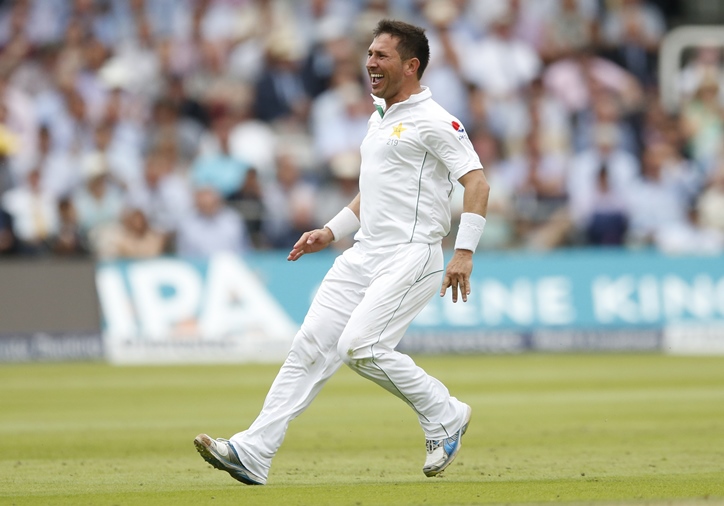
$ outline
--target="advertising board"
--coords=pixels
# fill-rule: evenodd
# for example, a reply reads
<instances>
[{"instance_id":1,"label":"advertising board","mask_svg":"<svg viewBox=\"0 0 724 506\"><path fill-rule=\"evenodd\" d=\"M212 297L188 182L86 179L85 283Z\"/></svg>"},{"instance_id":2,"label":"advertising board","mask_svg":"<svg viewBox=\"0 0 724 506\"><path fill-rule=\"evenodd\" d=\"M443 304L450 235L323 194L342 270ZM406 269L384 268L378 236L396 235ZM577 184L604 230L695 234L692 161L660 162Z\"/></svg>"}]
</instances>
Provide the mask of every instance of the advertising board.
<instances>
[{"instance_id":1,"label":"advertising board","mask_svg":"<svg viewBox=\"0 0 724 506\"><path fill-rule=\"evenodd\" d=\"M562 352L579 350L624 351L662 350L677 353L724 352L724 259L720 257L672 258L652 252L598 251L565 251L544 255L524 254L476 254L469 302L453 304L449 297L433 299L414 321L400 347L404 351L427 353L518 352L529 350ZM223 255L202 262L168 258L137 262L101 264L97 272L97 285L104 321L106 355L114 362L241 361L273 361L282 360L318 286L336 256L334 252L323 252L289 263L283 253L252 254L243 258Z\"/></svg>"}]
</instances>

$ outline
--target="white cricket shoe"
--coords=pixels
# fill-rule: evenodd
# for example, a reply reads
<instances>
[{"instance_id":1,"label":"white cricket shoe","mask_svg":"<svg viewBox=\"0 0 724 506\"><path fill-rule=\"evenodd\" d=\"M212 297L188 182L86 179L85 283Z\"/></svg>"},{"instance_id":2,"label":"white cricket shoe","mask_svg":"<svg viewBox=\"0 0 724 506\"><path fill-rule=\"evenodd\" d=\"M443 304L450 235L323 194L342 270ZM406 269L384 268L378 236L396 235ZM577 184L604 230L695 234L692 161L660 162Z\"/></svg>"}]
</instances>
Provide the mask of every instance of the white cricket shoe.
<instances>
[{"instance_id":1,"label":"white cricket shoe","mask_svg":"<svg viewBox=\"0 0 724 506\"><path fill-rule=\"evenodd\" d=\"M220 438L214 439L205 434L199 434L194 440L194 444L198 452L203 458L208 463L217 469L225 471L230 474L233 478L247 485L265 485L265 480L253 473L243 465L234 447L228 440Z\"/></svg>"},{"instance_id":2,"label":"white cricket shoe","mask_svg":"<svg viewBox=\"0 0 724 506\"><path fill-rule=\"evenodd\" d=\"M466 414L463 424L460 429L451 436L447 438L434 440L430 439L426 440L427 456L423 469L423 473L430 478L440 473L450 465L455 458L461 447L461 439L467 430L471 418L472 410L470 406L466 405Z\"/></svg>"}]
</instances>

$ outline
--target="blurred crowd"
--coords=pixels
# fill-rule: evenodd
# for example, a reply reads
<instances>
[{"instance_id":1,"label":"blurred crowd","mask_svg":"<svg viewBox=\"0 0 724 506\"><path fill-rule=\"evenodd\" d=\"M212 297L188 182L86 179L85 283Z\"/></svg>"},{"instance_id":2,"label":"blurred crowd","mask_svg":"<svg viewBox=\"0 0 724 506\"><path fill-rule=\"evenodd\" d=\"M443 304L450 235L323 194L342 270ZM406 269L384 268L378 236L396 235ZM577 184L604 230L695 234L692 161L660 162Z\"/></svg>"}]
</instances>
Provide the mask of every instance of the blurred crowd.
<instances>
[{"instance_id":1,"label":"blurred crowd","mask_svg":"<svg viewBox=\"0 0 724 506\"><path fill-rule=\"evenodd\" d=\"M0 0L0 255L87 255L101 259L150 257L166 253L202 258L214 253L290 248L302 232L323 225L356 195L360 144L373 108L364 64L373 26L384 16L425 26L433 54L422 83L430 87L434 98L463 123L481 159L492 187L487 226L480 248L545 250L574 246L654 247L670 253L718 253L724 246L724 98L722 48L705 42L687 52L676 82L679 103L676 111L665 110L660 103L657 61L668 18L657 2L636 0ZM453 202L456 218L463 209L459 190Z\"/></svg>"}]
</instances>

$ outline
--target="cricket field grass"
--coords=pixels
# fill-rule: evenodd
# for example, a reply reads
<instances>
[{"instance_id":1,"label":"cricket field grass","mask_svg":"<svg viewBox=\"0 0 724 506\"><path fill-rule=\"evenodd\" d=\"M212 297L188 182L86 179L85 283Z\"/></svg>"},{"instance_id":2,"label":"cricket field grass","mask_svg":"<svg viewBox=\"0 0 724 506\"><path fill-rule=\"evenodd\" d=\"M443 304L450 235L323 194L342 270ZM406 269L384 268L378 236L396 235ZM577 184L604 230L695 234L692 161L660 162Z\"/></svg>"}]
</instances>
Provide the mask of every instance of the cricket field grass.
<instances>
[{"instance_id":1,"label":"cricket field grass","mask_svg":"<svg viewBox=\"0 0 724 506\"><path fill-rule=\"evenodd\" d=\"M415 357L418 363L448 386L452 394L473 406L473 418L458 458L440 477L427 478L420 472L425 457L424 438L413 413L403 402L344 368L332 378L308 411L292 422L265 487L247 487L205 464L191 442L198 432L226 438L252 422L276 373L278 365L115 367L100 363L0 365L0 505L354 505L462 505L485 504L705 505L724 504L724 357L680 357L628 354L555 355L529 354L519 356L473 356Z\"/></svg>"}]
</instances>

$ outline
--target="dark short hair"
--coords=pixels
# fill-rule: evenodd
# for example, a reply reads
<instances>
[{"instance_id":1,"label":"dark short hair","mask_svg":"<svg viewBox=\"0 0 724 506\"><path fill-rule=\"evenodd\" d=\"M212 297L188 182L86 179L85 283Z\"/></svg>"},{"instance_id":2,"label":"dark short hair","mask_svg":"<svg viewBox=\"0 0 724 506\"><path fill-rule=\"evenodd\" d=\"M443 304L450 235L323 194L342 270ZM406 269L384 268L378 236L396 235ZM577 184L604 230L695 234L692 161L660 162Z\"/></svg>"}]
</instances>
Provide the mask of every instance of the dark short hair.
<instances>
[{"instance_id":1,"label":"dark short hair","mask_svg":"<svg viewBox=\"0 0 724 506\"><path fill-rule=\"evenodd\" d=\"M429 44L424 29L404 22L395 20L382 19L372 33L375 38L382 34L387 34L397 39L397 50L400 56L403 61L413 58L417 58L420 63L417 73L418 80L422 75L428 64L430 56Z\"/></svg>"}]
</instances>

